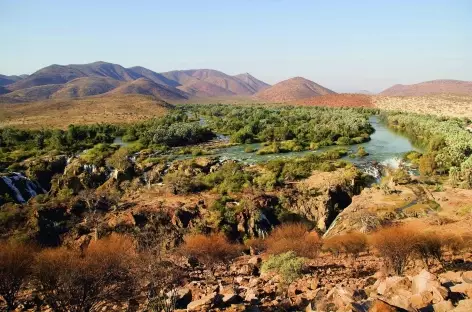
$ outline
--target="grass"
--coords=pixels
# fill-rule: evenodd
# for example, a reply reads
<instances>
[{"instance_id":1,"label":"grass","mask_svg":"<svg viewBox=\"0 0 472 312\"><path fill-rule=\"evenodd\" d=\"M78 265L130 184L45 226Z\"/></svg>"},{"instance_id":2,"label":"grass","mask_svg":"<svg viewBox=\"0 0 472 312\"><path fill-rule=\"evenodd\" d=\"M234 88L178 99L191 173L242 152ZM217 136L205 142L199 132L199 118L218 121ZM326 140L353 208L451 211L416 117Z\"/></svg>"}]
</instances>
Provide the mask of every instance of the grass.
<instances>
[{"instance_id":1,"label":"grass","mask_svg":"<svg viewBox=\"0 0 472 312\"><path fill-rule=\"evenodd\" d=\"M121 95L119 96L96 96L79 99L61 100L50 100L31 103L15 104L6 104L0 105L0 124L5 127L11 127L35 129L50 128L58 128L65 129L71 124L86 124L107 123L118 124L129 123L151 118L165 115L169 108L169 105L152 97L140 95Z\"/></svg>"}]
</instances>

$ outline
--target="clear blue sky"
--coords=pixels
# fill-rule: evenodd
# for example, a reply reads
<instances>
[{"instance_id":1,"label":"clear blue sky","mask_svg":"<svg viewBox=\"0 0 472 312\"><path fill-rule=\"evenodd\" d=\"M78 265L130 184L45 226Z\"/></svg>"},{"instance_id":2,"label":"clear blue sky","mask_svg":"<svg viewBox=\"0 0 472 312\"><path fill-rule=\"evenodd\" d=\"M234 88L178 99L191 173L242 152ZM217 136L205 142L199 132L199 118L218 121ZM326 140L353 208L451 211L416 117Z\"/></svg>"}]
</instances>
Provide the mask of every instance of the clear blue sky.
<instances>
[{"instance_id":1,"label":"clear blue sky","mask_svg":"<svg viewBox=\"0 0 472 312\"><path fill-rule=\"evenodd\" d=\"M126 67L140 65L156 71L197 68L213 68L232 74L247 72L271 84L294 76L303 76L336 91L355 91L364 89L378 91L397 83L411 83L436 79L472 80L472 0L373 0L369 1L265 0L230 0L106 1L0 0L0 74L29 74L49 64L86 63L101 60L120 64Z\"/></svg>"}]
</instances>

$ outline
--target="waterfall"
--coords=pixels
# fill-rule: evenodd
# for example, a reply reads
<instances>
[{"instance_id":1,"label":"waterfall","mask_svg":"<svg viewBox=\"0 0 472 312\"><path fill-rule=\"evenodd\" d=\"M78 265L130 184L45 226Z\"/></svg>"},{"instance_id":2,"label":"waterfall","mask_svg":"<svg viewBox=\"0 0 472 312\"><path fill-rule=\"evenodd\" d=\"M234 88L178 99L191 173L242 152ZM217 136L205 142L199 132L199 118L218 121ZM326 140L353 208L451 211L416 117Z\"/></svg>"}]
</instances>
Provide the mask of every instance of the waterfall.
<instances>
[{"instance_id":1,"label":"waterfall","mask_svg":"<svg viewBox=\"0 0 472 312\"><path fill-rule=\"evenodd\" d=\"M15 199L19 202L21 203L25 203L26 202L18 188L15 185L10 177L5 176L1 178L13 193L15 195Z\"/></svg>"},{"instance_id":2,"label":"waterfall","mask_svg":"<svg viewBox=\"0 0 472 312\"><path fill-rule=\"evenodd\" d=\"M22 173L13 172L9 174L1 177L0 178L4 183L8 189L0 189L0 193L6 194L13 195L14 199L19 203L25 203L31 198L46 192L38 183L31 180L24 176Z\"/></svg>"}]
</instances>

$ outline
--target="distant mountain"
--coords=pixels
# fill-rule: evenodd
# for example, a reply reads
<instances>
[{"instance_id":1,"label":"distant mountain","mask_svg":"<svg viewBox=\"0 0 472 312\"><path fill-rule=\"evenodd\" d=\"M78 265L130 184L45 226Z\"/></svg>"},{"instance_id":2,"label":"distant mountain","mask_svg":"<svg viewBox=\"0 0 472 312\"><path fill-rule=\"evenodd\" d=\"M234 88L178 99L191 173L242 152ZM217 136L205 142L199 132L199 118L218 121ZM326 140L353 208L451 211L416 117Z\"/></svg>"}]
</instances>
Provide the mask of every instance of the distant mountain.
<instances>
[{"instance_id":1,"label":"distant mountain","mask_svg":"<svg viewBox=\"0 0 472 312\"><path fill-rule=\"evenodd\" d=\"M82 77L70 81L62 86L58 91L51 95L51 98L60 99L69 99L102 94L114 89L122 84L123 82L111 78L93 77Z\"/></svg>"},{"instance_id":2,"label":"distant mountain","mask_svg":"<svg viewBox=\"0 0 472 312\"><path fill-rule=\"evenodd\" d=\"M9 93L4 94L0 96L0 103L12 103L29 102L46 100L51 98L54 93L60 90L64 86L61 84L53 84L49 85L44 85L27 88L13 91Z\"/></svg>"},{"instance_id":3,"label":"distant mountain","mask_svg":"<svg viewBox=\"0 0 472 312\"><path fill-rule=\"evenodd\" d=\"M0 86L0 95L5 94L9 92L11 91L6 88L2 86Z\"/></svg>"},{"instance_id":4,"label":"distant mountain","mask_svg":"<svg viewBox=\"0 0 472 312\"><path fill-rule=\"evenodd\" d=\"M60 98L64 99L88 96L106 93L118 88L114 94L139 94L152 95L165 100L184 100L193 97L237 96L250 96L270 86L248 74L231 76L219 71L210 69L200 69L176 71L158 73L140 66L125 68L121 65L103 62L95 62L89 64L51 65L41 69L26 77L12 76L0 76L7 90L16 92L6 97L2 97L1 101L6 103L10 100L14 102L42 100L50 98Z\"/></svg>"},{"instance_id":5,"label":"distant mountain","mask_svg":"<svg viewBox=\"0 0 472 312\"><path fill-rule=\"evenodd\" d=\"M254 94L270 87L270 85L260 80L259 80L248 73L243 73L245 74L241 74L233 76L243 82L251 88Z\"/></svg>"},{"instance_id":6,"label":"distant mountain","mask_svg":"<svg viewBox=\"0 0 472 312\"><path fill-rule=\"evenodd\" d=\"M304 78L300 77L296 77L278 83L269 88L257 93L255 96L257 99L272 102L282 102L291 101L329 94L334 94L335 92Z\"/></svg>"},{"instance_id":7,"label":"distant mountain","mask_svg":"<svg viewBox=\"0 0 472 312\"><path fill-rule=\"evenodd\" d=\"M25 78L25 75L18 76L14 75L11 76L3 75L0 74L0 86L5 86L13 83L17 81L21 80Z\"/></svg>"},{"instance_id":8,"label":"distant mountain","mask_svg":"<svg viewBox=\"0 0 472 312\"><path fill-rule=\"evenodd\" d=\"M167 86L162 85L154 82L146 78L139 78L139 79L126 83L114 89L107 93L115 95L120 94L132 94L149 95L153 96L158 99L165 100L183 100L188 99L188 95L184 92L173 87Z\"/></svg>"},{"instance_id":9,"label":"distant mountain","mask_svg":"<svg viewBox=\"0 0 472 312\"><path fill-rule=\"evenodd\" d=\"M434 80L416 84L406 85L397 84L385 90L380 93L381 95L392 96L419 96L431 94L448 93L455 94L459 94L472 95L472 82L468 81L450 80Z\"/></svg>"},{"instance_id":10,"label":"distant mountain","mask_svg":"<svg viewBox=\"0 0 472 312\"><path fill-rule=\"evenodd\" d=\"M181 86L177 87L179 89L195 97L210 97L229 96L233 96L237 94L229 90L209 82L204 81L196 79Z\"/></svg>"},{"instance_id":11,"label":"distant mountain","mask_svg":"<svg viewBox=\"0 0 472 312\"><path fill-rule=\"evenodd\" d=\"M162 73L162 75L171 80L179 82L179 89L184 90L198 96L212 97L213 96L225 96L236 95L247 96L252 95L263 89L267 84L249 75L254 80L248 82L237 76L231 76L219 71L210 69L196 69L192 70L188 70L174 71ZM213 87L215 86L220 88Z\"/></svg>"}]
</instances>

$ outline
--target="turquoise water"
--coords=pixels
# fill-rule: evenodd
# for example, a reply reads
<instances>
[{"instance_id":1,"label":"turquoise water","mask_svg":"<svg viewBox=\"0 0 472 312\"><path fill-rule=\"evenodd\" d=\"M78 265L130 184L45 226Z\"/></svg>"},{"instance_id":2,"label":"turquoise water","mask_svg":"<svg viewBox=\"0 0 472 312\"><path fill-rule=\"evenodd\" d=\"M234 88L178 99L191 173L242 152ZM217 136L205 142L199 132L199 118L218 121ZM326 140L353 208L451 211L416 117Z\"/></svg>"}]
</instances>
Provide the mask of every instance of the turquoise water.
<instances>
[{"instance_id":1,"label":"turquoise water","mask_svg":"<svg viewBox=\"0 0 472 312\"><path fill-rule=\"evenodd\" d=\"M378 117L372 116L370 121L375 131L371 136L371 140L361 144L346 146L351 152L356 152L359 146L363 146L369 155L362 158L351 158L347 156L345 158L354 163L369 163L376 162L389 164L393 166L399 161L404 153L413 150L422 151L417 147L406 137L387 128L384 124L379 121ZM340 146L332 146L321 148L315 151L309 151L293 152L264 155L257 155L256 152L252 153L243 152L246 147L250 147L258 150L261 146L260 142L255 144L239 145L217 149L213 155L225 159L237 160L246 163L251 164L265 162L269 160L281 158L300 157L313 153L320 153L335 148Z\"/></svg>"}]
</instances>

